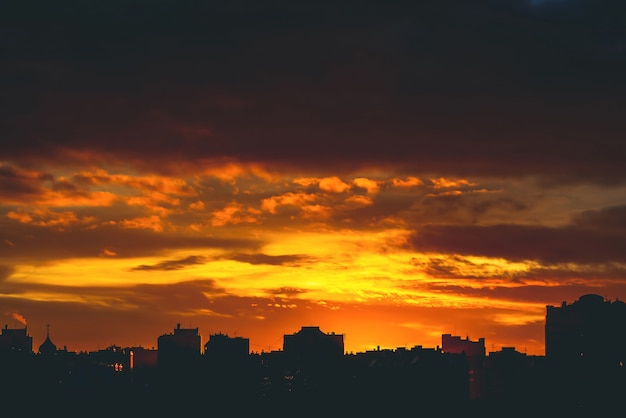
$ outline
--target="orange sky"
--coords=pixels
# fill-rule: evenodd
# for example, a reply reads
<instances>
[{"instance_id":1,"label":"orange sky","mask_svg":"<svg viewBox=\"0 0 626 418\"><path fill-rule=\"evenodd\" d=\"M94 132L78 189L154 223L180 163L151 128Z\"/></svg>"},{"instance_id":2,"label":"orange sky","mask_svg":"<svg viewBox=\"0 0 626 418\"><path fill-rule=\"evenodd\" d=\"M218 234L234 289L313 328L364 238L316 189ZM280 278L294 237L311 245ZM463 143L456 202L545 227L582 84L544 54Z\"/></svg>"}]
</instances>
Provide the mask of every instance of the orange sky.
<instances>
[{"instance_id":1,"label":"orange sky","mask_svg":"<svg viewBox=\"0 0 626 418\"><path fill-rule=\"evenodd\" d=\"M27 324L36 349L45 338L47 323L54 343L75 351L100 349L110 345L155 347L157 338L177 326L198 328L204 342L216 332L248 337L253 351L282 349L282 336L312 325L344 335L346 352L383 347L439 346L444 333L485 339L488 352L508 345L531 354L544 354L543 330L546 306L575 301L583 294L596 293L612 300L626 298L626 178L625 123L618 109L624 105L623 57L612 55L608 42L626 38L619 26L601 35L614 9L523 6L513 0L501 3L448 1L389 7L382 12L366 2L358 13L340 6L280 3L232 6L148 6L140 12L114 2L98 11L12 7L2 77L14 80L3 100L3 149L0 153L0 308L5 323L14 328ZM575 64L592 57L597 66Z\"/></svg>"}]
</instances>

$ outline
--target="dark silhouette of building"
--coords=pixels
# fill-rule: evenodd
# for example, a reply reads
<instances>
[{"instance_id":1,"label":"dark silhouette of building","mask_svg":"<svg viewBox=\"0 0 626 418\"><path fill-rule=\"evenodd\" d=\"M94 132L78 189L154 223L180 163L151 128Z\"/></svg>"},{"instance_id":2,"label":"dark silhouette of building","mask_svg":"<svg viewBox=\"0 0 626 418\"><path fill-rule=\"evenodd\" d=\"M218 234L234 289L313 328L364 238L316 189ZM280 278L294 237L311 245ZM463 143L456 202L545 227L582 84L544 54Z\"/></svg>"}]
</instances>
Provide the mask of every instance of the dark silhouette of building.
<instances>
[{"instance_id":1,"label":"dark silhouette of building","mask_svg":"<svg viewBox=\"0 0 626 418\"><path fill-rule=\"evenodd\" d=\"M300 331L290 335L284 335L283 350L286 356L294 359L312 361L318 359L325 361L325 360L341 358L344 353L344 338L343 334L336 334L333 332L329 334L322 332L318 326L303 326Z\"/></svg>"},{"instance_id":2,"label":"dark silhouette of building","mask_svg":"<svg viewBox=\"0 0 626 418\"><path fill-rule=\"evenodd\" d=\"M203 373L202 380L207 398L219 402L236 402L242 399L254 399L259 394L260 384L259 368L250 354L250 346L249 339L241 337L231 337L222 333L211 334L204 347L203 362Z\"/></svg>"},{"instance_id":3,"label":"dark silhouette of building","mask_svg":"<svg viewBox=\"0 0 626 418\"><path fill-rule=\"evenodd\" d=\"M0 335L0 350L5 352L9 351L15 353L32 354L32 337L27 334L27 327L10 329L6 324Z\"/></svg>"},{"instance_id":4,"label":"dark silhouette of building","mask_svg":"<svg viewBox=\"0 0 626 418\"><path fill-rule=\"evenodd\" d=\"M626 304L618 300L613 302L595 294L586 294L571 304L563 302L560 307L546 306L545 337L546 360L552 383L553 396L556 401L568 405L573 405L588 412L603 407L613 407L626 390Z\"/></svg>"},{"instance_id":5,"label":"dark silhouette of building","mask_svg":"<svg viewBox=\"0 0 626 418\"><path fill-rule=\"evenodd\" d=\"M78 415L104 399L111 400L100 410L108 416L117 413L120 403L131 402L124 412L130 415L185 415L194 413L203 405L210 405L212 411L235 411L241 415L304 416L399 416L407 411L448 416L466 415L492 417L513 413L528 416L540 411L557 416L601 415L623 407L622 399L626 389L626 304L589 294L569 305L564 302L560 307L546 306L546 356L530 356L509 346L485 356L485 338L476 341L442 333L442 348L402 347L345 354L343 334L322 332L318 326L305 326L293 334L285 334L282 350L250 354L249 339L213 333L202 349L198 328L183 329L179 323L172 333L158 336L158 349L112 346L93 352L69 352L52 342L49 326L36 354L32 352L32 339L25 329L9 329L6 324L0 335L0 390L9 400L34 391L41 400L41 409L31 408L31 412L45 413L52 405L56 410Z\"/></svg>"},{"instance_id":6,"label":"dark silhouette of building","mask_svg":"<svg viewBox=\"0 0 626 418\"><path fill-rule=\"evenodd\" d=\"M198 328L182 328L178 323L173 333L165 334L158 337L157 344L157 365L161 383L169 387L177 387L181 388L192 385L198 377L201 355L201 337L198 332Z\"/></svg>"},{"instance_id":7,"label":"dark silhouette of building","mask_svg":"<svg viewBox=\"0 0 626 418\"><path fill-rule=\"evenodd\" d=\"M204 355L208 358L218 358L225 359L232 358L240 360L248 356L250 351L250 344L249 339L241 337L230 337L227 335L222 333L210 334L208 342L204 345Z\"/></svg>"},{"instance_id":8,"label":"dark silhouette of building","mask_svg":"<svg viewBox=\"0 0 626 418\"><path fill-rule=\"evenodd\" d=\"M485 395L485 385L483 371L483 366L486 352L485 345L485 339L480 337L478 341L471 341L468 336L464 339L458 336L453 336L450 334L442 334L442 348L443 352L447 353L464 354L467 358L468 365L469 393L469 400L482 399Z\"/></svg>"},{"instance_id":9,"label":"dark silhouette of building","mask_svg":"<svg viewBox=\"0 0 626 418\"><path fill-rule=\"evenodd\" d=\"M545 405L549 399L546 395L549 389L546 384L545 374L545 356L531 356L518 351L513 347L502 347L501 351L491 352L484 360L485 398L492 402L516 404L525 403L540 404Z\"/></svg>"},{"instance_id":10,"label":"dark silhouette of building","mask_svg":"<svg viewBox=\"0 0 626 418\"><path fill-rule=\"evenodd\" d=\"M27 390L33 379L35 370L33 362L32 342L32 338L27 332L27 327L21 328L9 328L6 324L0 335L0 392L21 392Z\"/></svg>"},{"instance_id":11,"label":"dark silhouette of building","mask_svg":"<svg viewBox=\"0 0 626 418\"><path fill-rule=\"evenodd\" d=\"M349 378L345 380L344 395L354 407L354 411L345 411L356 416L403 416L409 411L415 411L425 415L435 413L440 416L445 410L451 415L452 411L459 412L468 404L468 364L465 354L445 353L439 348L424 348L420 346L415 346L410 349L399 347L395 349L379 349L347 355L346 374Z\"/></svg>"},{"instance_id":12,"label":"dark silhouette of building","mask_svg":"<svg viewBox=\"0 0 626 418\"><path fill-rule=\"evenodd\" d=\"M294 405L304 403L313 408L318 406L316 400L324 400L328 402L332 402L345 391L345 364L343 334L327 333L322 332L318 326L304 326L297 333L284 335L283 349L261 354L253 354L257 374L258 396L265 401L273 405Z\"/></svg>"},{"instance_id":13,"label":"dark silhouette of building","mask_svg":"<svg viewBox=\"0 0 626 418\"><path fill-rule=\"evenodd\" d=\"M626 363L626 303L618 300L613 302L595 294L586 294L573 303L569 305L564 301L560 307L547 306L545 326L545 350L547 358L568 362L582 360L614 365Z\"/></svg>"},{"instance_id":14,"label":"dark silhouette of building","mask_svg":"<svg viewBox=\"0 0 626 418\"><path fill-rule=\"evenodd\" d=\"M182 328L178 323L173 333L165 334L158 337L158 353L157 358L159 367L172 368L183 366L186 361L191 361L196 365L201 353L201 338L198 332L198 328Z\"/></svg>"},{"instance_id":15,"label":"dark silhouette of building","mask_svg":"<svg viewBox=\"0 0 626 418\"><path fill-rule=\"evenodd\" d=\"M38 354L39 354L43 356L54 356L57 352L57 347L52 341L50 338L49 329L49 325L47 325L46 339L45 339L43 343L39 345Z\"/></svg>"}]
</instances>

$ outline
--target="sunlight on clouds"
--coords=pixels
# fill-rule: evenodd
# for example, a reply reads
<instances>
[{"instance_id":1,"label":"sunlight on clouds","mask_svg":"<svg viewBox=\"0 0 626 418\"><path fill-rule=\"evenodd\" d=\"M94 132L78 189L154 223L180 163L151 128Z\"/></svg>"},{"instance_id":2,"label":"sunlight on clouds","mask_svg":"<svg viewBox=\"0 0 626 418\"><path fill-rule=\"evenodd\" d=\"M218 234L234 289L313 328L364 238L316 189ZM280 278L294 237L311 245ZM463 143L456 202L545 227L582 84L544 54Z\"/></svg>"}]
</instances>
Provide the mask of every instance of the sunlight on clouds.
<instances>
[{"instance_id":1,"label":"sunlight on clouds","mask_svg":"<svg viewBox=\"0 0 626 418\"><path fill-rule=\"evenodd\" d=\"M135 176L124 174L111 174L106 171L101 169L93 172L83 171L78 173L73 177L79 181L94 186L106 186L107 190L113 185L124 186L129 189L142 191L147 194L151 194L155 193L155 197L168 195L189 196L195 195L195 192L189 186L185 180L180 178L159 176Z\"/></svg>"},{"instance_id":2,"label":"sunlight on clouds","mask_svg":"<svg viewBox=\"0 0 626 418\"><path fill-rule=\"evenodd\" d=\"M361 195L354 195L345 199L345 204L350 208L352 208L365 207L373 204L373 200L370 197Z\"/></svg>"},{"instance_id":3,"label":"sunlight on clouds","mask_svg":"<svg viewBox=\"0 0 626 418\"><path fill-rule=\"evenodd\" d=\"M319 220L323 220L327 219L331 216L333 211L331 207L317 204L315 205L305 205L300 208L303 214L303 218L306 219Z\"/></svg>"},{"instance_id":4,"label":"sunlight on clouds","mask_svg":"<svg viewBox=\"0 0 626 418\"><path fill-rule=\"evenodd\" d=\"M449 196L458 196L464 193L460 192L462 191L455 190L451 190L453 191L447 191L439 193L430 193L426 195L430 197Z\"/></svg>"},{"instance_id":5,"label":"sunlight on clouds","mask_svg":"<svg viewBox=\"0 0 626 418\"><path fill-rule=\"evenodd\" d=\"M514 326L537 322L543 322L545 319L545 312L546 308L544 304L533 304L527 303L523 306L525 310L513 313L497 313L492 316L492 321L505 325L514 325Z\"/></svg>"},{"instance_id":6,"label":"sunlight on clouds","mask_svg":"<svg viewBox=\"0 0 626 418\"><path fill-rule=\"evenodd\" d=\"M141 217L130 219L125 219L116 223L125 228L132 229L150 229L156 232L163 232L165 229L165 225L159 216L155 215L148 217Z\"/></svg>"},{"instance_id":7,"label":"sunlight on clouds","mask_svg":"<svg viewBox=\"0 0 626 418\"><path fill-rule=\"evenodd\" d=\"M380 187L377 181L366 178L360 177L362 178L355 178L353 181L356 186L360 188L366 189L368 194L374 194L378 192Z\"/></svg>"},{"instance_id":8,"label":"sunlight on clouds","mask_svg":"<svg viewBox=\"0 0 626 418\"><path fill-rule=\"evenodd\" d=\"M119 295L112 293L103 292L97 293L93 292L85 293L78 293L70 287L65 288L55 287L54 289L40 290L33 290L27 289L15 294L8 293L3 294L3 298L12 299L24 299L39 302L46 302L80 304L89 305L90 307L113 308L117 310L132 310L140 308L135 304L129 303L123 295Z\"/></svg>"},{"instance_id":9,"label":"sunlight on clouds","mask_svg":"<svg viewBox=\"0 0 626 418\"><path fill-rule=\"evenodd\" d=\"M408 188L418 186L420 186L424 184L419 178L415 177L409 177L406 179L402 179L394 178L391 180L391 184L395 187L402 188Z\"/></svg>"},{"instance_id":10,"label":"sunlight on clouds","mask_svg":"<svg viewBox=\"0 0 626 418\"><path fill-rule=\"evenodd\" d=\"M447 178L431 178L429 179L433 186L433 187L437 189L442 188L454 188L464 186L474 186L477 184L467 180L463 179L455 180Z\"/></svg>"},{"instance_id":11,"label":"sunlight on clouds","mask_svg":"<svg viewBox=\"0 0 626 418\"><path fill-rule=\"evenodd\" d=\"M299 192L289 192L282 195L270 197L262 200L261 205L262 209L273 214L277 214L277 208L284 206L302 207L316 200L317 196L314 194L310 194Z\"/></svg>"},{"instance_id":12,"label":"sunlight on clouds","mask_svg":"<svg viewBox=\"0 0 626 418\"><path fill-rule=\"evenodd\" d=\"M188 207L190 211L201 211L205 209L205 203L201 201L197 201L197 202L190 203Z\"/></svg>"},{"instance_id":13,"label":"sunlight on clouds","mask_svg":"<svg viewBox=\"0 0 626 418\"><path fill-rule=\"evenodd\" d=\"M22 223L45 227L66 227L74 224L95 222L95 218L91 217L86 217L80 218L73 212L69 211L57 212L45 209L36 209L30 212L26 212L22 210L16 211L11 211L6 214L8 218Z\"/></svg>"},{"instance_id":14,"label":"sunlight on clouds","mask_svg":"<svg viewBox=\"0 0 626 418\"><path fill-rule=\"evenodd\" d=\"M262 165L252 163L248 164L229 162L212 161L211 166L203 171L202 175L214 177L228 183L235 183L238 178L253 176L270 183L281 180L282 178L267 171Z\"/></svg>"},{"instance_id":15,"label":"sunlight on clouds","mask_svg":"<svg viewBox=\"0 0 626 418\"><path fill-rule=\"evenodd\" d=\"M295 232L291 234L272 234L271 239L272 243L265 248L266 253L275 254L293 253L294 249L301 251L305 249L308 256L315 258L315 262L298 269L277 269L271 276L271 280L265 287L275 287L294 286L307 289L308 293L304 297L322 300L349 301L379 300L384 298L399 299L410 296L416 291L397 286L408 278L403 273L413 254L405 253L384 254L383 248L407 232L391 230L378 234L358 233L351 231L319 233Z\"/></svg>"},{"instance_id":16,"label":"sunlight on clouds","mask_svg":"<svg viewBox=\"0 0 626 418\"><path fill-rule=\"evenodd\" d=\"M472 278L470 279L483 278L497 278L508 279L522 276L532 270L539 267L538 263L528 261L524 262L514 262L499 258L492 258L472 256L459 256L439 254L432 254L427 258L415 258L411 263L423 269L436 277ZM480 281L472 280L468 280L468 285L481 287L484 285ZM509 280L508 283L512 286L517 286Z\"/></svg>"},{"instance_id":17,"label":"sunlight on clouds","mask_svg":"<svg viewBox=\"0 0 626 418\"><path fill-rule=\"evenodd\" d=\"M142 262L149 262L149 259L121 259L106 257L98 258L66 259L53 264L37 265L15 265L15 271L6 282L37 284L72 287L79 286L127 286L143 283L162 284L173 282L179 279L170 274L161 276L145 274L138 274L129 270Z\"/></svg>"},{"instance_id":18,"label":"sunlight on clouds","mask_svg":"<svg viewBox=\"0 0 626 418\"><path fill-rule=\"evenodd\" d=\"M349 189L350 186L337 177L333 176L334 177L328 177L320 179L319 184L320 189L327 192L336 193L341 193Z\"/></svg>"},{"instance_id":19,"label":"sunlight on clouds","mask_svg":"<svg viewBox=\"0 0 626 418\"><path fill-rule=\"evenodd\" d=\"M43 189L40 194L33 198L31 202L24 200L16 203L21 204L27 204L31 203L38 206L59 207L83 207L110 206L120 199L116 194L106 191L87 192L67 191L51 191L47 189Z\"/></svg>"},{"instance_id":20,"label":"sunlight on clouds","mask_svg":"<svg viewBox=\"0 0 626 418\"><path fill-rule=\"evenodd\" d=\"M318 186L321 191L332 193L342 193L350 188L349 184L348 184L336 176L317 178L302 177L293 179L293 183L306 187L314 185Z\"/></svg>"},{"instance_id":21,"label":"sunlight on clouds","mask_svg":"<svg viewBox=\"0 0 626 418\"><path fill-rule=\"evenodd\" d=\"M204 308L200 309L188 309L177 312L177 315L184 316L206 316L211 317L228 318L232 318L233 315L216 312L209 309ZM212 296L204 292L202 292L209 300Z\"/></svg>"},{"instance_id":22,"label":"sunlight on clouds","mask_svg":"<svg viewBox=\"0 0 626 418\"><path fill-rule=\"evenodd\" d=\"M233 201L220 210L213 211L212 213L211 226L223 226L229 224L249 223L250 224L259 223L259 219L260 211L252 208L245 208L244 206Z\"/></svg>"}]
</instances>

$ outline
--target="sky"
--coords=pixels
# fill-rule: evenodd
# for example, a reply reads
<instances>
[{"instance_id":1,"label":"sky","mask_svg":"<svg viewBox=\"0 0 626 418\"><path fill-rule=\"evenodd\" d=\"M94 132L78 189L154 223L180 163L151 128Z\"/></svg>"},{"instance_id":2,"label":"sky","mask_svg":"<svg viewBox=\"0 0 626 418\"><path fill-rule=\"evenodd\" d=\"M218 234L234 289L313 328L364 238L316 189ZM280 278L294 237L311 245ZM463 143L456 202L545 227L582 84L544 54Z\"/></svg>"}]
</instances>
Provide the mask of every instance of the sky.
<instances>
[{"instance_id":1,"label":"sky","mask_svg":"<svg viewBox=\"0 0 626 418\"><path fill-rule=\"evenodd\" d=\"M307 325L344 335L346 353L385 347L440 346L442 333L484 340L488 352L511 346L529 354L544 355L545 306L572 302L591 292L612 300L626 300L626 4L621 0L557 0L283 1L26 1L2 3L0 14L0 313L5 326L27 327L35 352L49 331L54 344L72 351L92 351L113 345L157 347L157 338L177 327L198 328L204 344L212 333L246 337L253 352L282 349L283 337Z\"/></svg>"}]
</instances>

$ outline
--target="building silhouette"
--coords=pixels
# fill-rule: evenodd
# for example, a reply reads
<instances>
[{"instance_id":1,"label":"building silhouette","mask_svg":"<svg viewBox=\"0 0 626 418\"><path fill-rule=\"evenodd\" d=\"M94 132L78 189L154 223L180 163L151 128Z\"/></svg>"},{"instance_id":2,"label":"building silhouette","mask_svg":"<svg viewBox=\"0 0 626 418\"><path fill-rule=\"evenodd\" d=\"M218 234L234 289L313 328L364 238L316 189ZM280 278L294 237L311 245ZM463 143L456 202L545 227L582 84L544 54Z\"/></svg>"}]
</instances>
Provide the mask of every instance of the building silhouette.
<instances>
[{"instance_id":1,"label":"building silhouette","mask_svg":"<svg viewBox=\"0 0 626 418\"><path fill-rule=\"evenodd\" d=\"M219 402L236 402L242 399L255 399L260 391L259 377L259 367L254 362L255 358L250 353L250 343L248 338L240 337L230 337L226 334L220 333L210 334L209 339L205 345L202 363L202 384L204 388L204 393L207 398Z\"/></svg>"},{"instance_id":2,"label":"building silhouette","mask_svg":"<svg viewBox=\"0 0 626 418\"><path fill-rule=\"evenodd\" d=\"M192 415L201 405L210 406L212 412L232 411L234 415L311 416L395 416L410 411L422 414L499 416L513 412L528 416L541 412L551 415L599 415L621 408L626 387L625 343L626 305L620 301L609 301L598 295L587 294L572 303L546 307L546 356L531 356L508 347L486 354L484 337L475 341L443 333L441 347L425 348L419 345L410 348L380 349L348 354L344 352L344 334L322 332L319 326L303 326L298 332L283 335L283 349L251 354L249 339L218 333L211 334L203 347L198 328L181 328L179 323L173 332L157 337L157 348L111 346L93 352L71 352L53 343L48 326L45 339L33 354L32 341L25 328L9 329L6 324L0 335L0 391L10 399L34 392L43 402L31 407L31 412L47 413L49 408L78 415L107 398L101 411L111 415L119 412L120 401L129 402L130 406L123 411L129 415Z\"/></svg>"},{"instance_id":3,"label":"building silhouette","mask_svg":"<svg viewBox=\"0 0 626 418\"><path fill-rule=\"evenodd\" d=\"M283 350L286 356L297 360L312 361L319 359L323 361L340 358L344 353L344 338L343 334L336 334L333 332L329 334L322 332L318 326L303 326L298 332L288 335L284 335L283 344Z\"/></svg>"},{"instance_id":4,"label":"building silhouette","mask_svg":"<svg viewBox=\"0 0 626 418\"><path fill-rule=\"evenodd\" d=\"M227 359L231 358L240 360L248 356L250 352L250 342L248 338L240 337L229 337L228 335L221 333L210 334L208 342L204 346L204 355L208 358L214 358Z\"/></svg>"},{"instance_id":5,"label":"building silhouette","mask_svg":"<svg viewBox=\"0 0 626 418\"><path fill-rule=\"evenodd\" d=\"M545 326L545 354L548 359L566 362L579 361L591 362L610 365L626 364L626 303L618 300L612 302L596 294L586 294L573 303L568 305L565 301L559 307L547 306Z\"/></svg>"},{"instance_id":6,"label":"building silhouette","mask_svg":"<svg viewBox=\"0 0 626 418\"><path fill-rule=\"evenodd\" d=\"M378 349L346 355L346 373L349 377L345 385L347 394L353 405L358 405L358 415L373 416L401 416L412 410L425 414L457 411L466 406L468 401L468 364L465 354L445 353L439 348L425 348L419 345L411 348L399 347L395 349Z\"/></svg>"},{"instance_id":7,"label":"building silhouette","mask_svg":"<svg viewBox=\"0 0 626 418\"><path fill-rule=\"evenodd\" d=\"M618 300L612 302L596 294L587 294L570 304L563 302L560 307L546 306L545 337L546 360L550 379L553 383L552 390L554 401L568 405L576 405L579 409L590 410L597 408L614 407L626 390L626 304Z\"/></svg>"},{"instance_id":8,"label":"building silhouette","mask_svg":"<svg viewBox=\"0 0 626 418\"><path fill-rule=\"evenodd\" d=\"M49 327L49 325L47 325L46 339L44 341L39 347L38 350L38 354L45 356L54 356L57 352L57 347L52 341L50 338Z\"/></svg>"},{"instance_id":9,"label":"building silhouette","mask_svg":"<svg viewBox=\"0 0 626 418\"><path fill-rule=\"evenodd\" d=\"M483 373L485 385L485 392L484 397L492 403L496 402L500 404L513 403L540 403L545 406L550 399L548 395L551 388L546 384L545 365L545 357L530 355L518 351L513 347L502 347L501 351L490 352L485 359L483 367Z\"/></svg>"},{"instance_id":10,"label":"building silhouette","mask_svg":"<svg viewBox=\"0 0 626 418\"><path fill-rule=\"evenodd\" d=\"M189 362L195 365L201 353L201 337L198 332L198 328L181 328L179 323L172 333L166 334L159 336L157 341L158 345L158 354L157 358L158 366L164 368L177 368L185 366L185 362Z\"/></svg>"},{"instance_id":11,"label":"building silhouette","mask_svg":"<svg viewBox=\"0 0 626 418\"><path fill-rule=\"evenodd\" d=\"M485 396L485 385L483 369L486 354L485 343L485 339L480 337L478 341L472 341L467 337L463 339L459 336L454 336L450 334L442 334L442 348L443 352L448 353L462 354L466 356L468 364L469 394L469 400L480 399Z\"/></svg>"},{"instance_id":12,"label":"building silhouette","mask_svg":"<svg viewBox=\"0 0 626 418\"><path fill-rule=\"evenodd\" d=\"M198 328L182 328L178 323L173 332L159 336L157 340L157 365L160 378L160 384L170 388L181 388L192 385L196 378L198 378L202 346Z\"/></svg>"},{"instance_id":13,"label":"building silhouette","mask_svg":"<svg viewBox=\"0 0 626 418\"><path fill-rule=\"evenodd\" d=\"M21 328L9 328L6 324L0 335L0 351L7 352L27 354L32 353L32 337L27 334L27 327Z\"/></svg>"}]
</instances>

